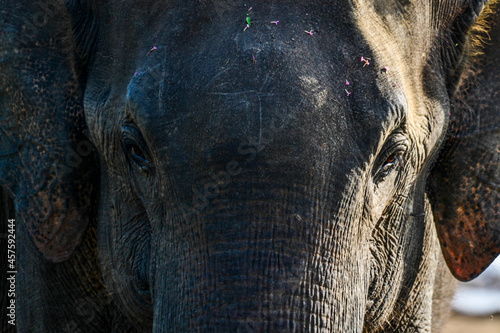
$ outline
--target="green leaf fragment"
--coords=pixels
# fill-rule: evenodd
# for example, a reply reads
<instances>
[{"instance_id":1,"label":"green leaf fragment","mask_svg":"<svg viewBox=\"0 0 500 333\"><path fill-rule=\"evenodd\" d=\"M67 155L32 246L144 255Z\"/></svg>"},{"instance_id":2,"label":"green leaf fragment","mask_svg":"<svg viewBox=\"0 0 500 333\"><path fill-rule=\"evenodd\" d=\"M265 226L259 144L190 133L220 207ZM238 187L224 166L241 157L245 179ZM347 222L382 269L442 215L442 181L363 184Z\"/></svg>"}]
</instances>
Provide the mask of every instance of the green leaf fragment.
<instances>
[{"instance_id":1,"label":"green leaf fragment","mask_svg":"<svg viewBox=\"0 0 500 333\"><path fill-rule=\"evenodd\" d=\"M249 27L250 25L251 27L251 18L250 17L246 17L246 21Z\"/></svg>"}]
</instances>

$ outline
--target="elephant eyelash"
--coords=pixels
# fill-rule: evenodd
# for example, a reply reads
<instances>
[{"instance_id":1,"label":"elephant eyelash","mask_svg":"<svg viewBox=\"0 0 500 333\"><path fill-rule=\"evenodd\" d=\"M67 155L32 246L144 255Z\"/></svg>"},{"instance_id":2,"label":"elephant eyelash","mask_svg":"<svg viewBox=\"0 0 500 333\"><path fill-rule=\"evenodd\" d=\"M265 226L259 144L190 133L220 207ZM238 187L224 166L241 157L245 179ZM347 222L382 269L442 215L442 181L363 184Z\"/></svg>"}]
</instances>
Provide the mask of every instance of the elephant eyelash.
<instances>
[{"instance_id":1,"label":"elephant eyelash","mask_svg":"<svg viewBox=\"0 0 500 333\"><path fill-rule=\"evenodd\" d=\"M140 164L145 164L149 162L142 151L139 146L134 143L129 143L127 142L126 144L130 153L130 154L134 160Z\"/></svg>"},{"instance_id":2,"label":"elephant eyelash","mask_svg":"<svg viewBox=\"0 0 500 333\"><path fill-rule=\"evenodd\" d=\"M400 165L401 158L400 154L396 153L393 153L388 156L384 162L384 163L378 171L376 177L377 182L381 181L382 180L388 176L390 172L394 170L398 165Z\"/></svg>"},{"instance_id":3,"label":"elephant eyelash","mask_svg":"<svg viewBox=\"0 0 500 333\"><path fill-rule=\"evenodd\" d=\"M388 148L384 149L380 155L379 162L375 164L377 170L374 176L374 182L378 183L382 181L392 172L397 168L403 164L404 157L404 153L406 150L406 145L400 141L398 142L393 142Z\"/></svg>"},{"instance_id":4,"label":"elephant eyelash","mask_svg":"<svg viewBox=\"0 0 500 333\"><path fill-rule=\"evenodd\" d=\"M144 140L138 129L130 125L125 125L122 129L123 136L124 150L128 158L143 172L149 173L151 170L151 165L145 145L140 143Z\"/></svg>"}]
</instances>

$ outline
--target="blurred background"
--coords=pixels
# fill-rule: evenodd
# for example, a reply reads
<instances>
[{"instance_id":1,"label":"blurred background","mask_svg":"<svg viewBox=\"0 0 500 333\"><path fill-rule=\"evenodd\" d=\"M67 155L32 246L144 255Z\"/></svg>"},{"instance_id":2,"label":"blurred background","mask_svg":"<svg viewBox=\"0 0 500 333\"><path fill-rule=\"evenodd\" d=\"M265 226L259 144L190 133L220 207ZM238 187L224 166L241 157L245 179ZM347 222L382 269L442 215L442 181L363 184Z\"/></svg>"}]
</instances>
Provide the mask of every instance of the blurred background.
<instances>
[{"instance_id":1,"label":"blurred background","mask_svg":"<svg viewBox=\"0 0 500 333\"><path fill-rule=\"evenodd\" d=\"M472 281L467 283L460 283L458 287L452 304L453 314L450 320L443 329L442 333L500 333L500 256L479 277Z\"/></svg>"}]
</instances>

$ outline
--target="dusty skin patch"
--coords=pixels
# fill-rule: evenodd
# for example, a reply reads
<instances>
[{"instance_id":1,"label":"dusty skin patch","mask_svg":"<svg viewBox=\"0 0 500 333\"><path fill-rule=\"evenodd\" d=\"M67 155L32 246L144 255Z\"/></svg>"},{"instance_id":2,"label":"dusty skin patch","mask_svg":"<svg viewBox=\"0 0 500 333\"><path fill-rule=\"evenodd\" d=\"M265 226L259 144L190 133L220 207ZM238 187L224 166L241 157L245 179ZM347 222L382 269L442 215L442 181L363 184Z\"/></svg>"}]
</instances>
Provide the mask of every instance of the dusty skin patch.
<instances>
[{"instance_id":1,"label":"dusty skin patch","mask_svg":"<svg viewBox=\"0 0 500 333\"><path fill-rule=\"evenodd\" d=\"M354 15L357 24L370 47L374 52L378 65L389 66L391 70L388 76L398 83L398 87L404 90L411 115L427 114L421 98L424 94L420 75L414 75L421 72L430 50L430 38L429 33L414 35L414 25L428 28L419 30L424 31L429 30L430 23L424 18L428 15L413 15L418 12L428 12L427 8L408 7L403 8L396 3L393 4L394 10L381 12L375 8L373 1L357 0L354 3Z\"/></svg>"},{"instance_id":2,"label":"dusty skin patch","mask_svg":"<svg viewBox=\"0 0 500 333\"><path fill-rule=\"evenodd\" d=\"M320 108L326 104L327 100L328 92L326 88L323 88L317 79L313 77L304 75L300 77L300 79L305 91L311 92L312 94L311 102L315 107Z\"/></svg>"},{"instance_id":3,"label":"dusty skin patch","mask_svg":"<svg viewBox=\"0 0 500 333\"><path fill-rule=\"evenodd\" d=\"M419 151L430 155L441 135L441 131L435 128L434 124L444 124L445 113L439 101L432 100L424 93L423 78L423 72L431 52L434 32L431 28L430 16L421 13L430 13L429 3L417 1L404 3L390 0L383 3L371 0L353 0L353 7L354 19L375 56L374 60L379 67L391 69L385 75L388 81L379 81L379 89L390 96L400 95L406 105L407 129L411 140L426 148ZM417 163L421 165L427 156L417 156ZM415 35L415 31L423 32Z\"/></svg>"}]
</instances>

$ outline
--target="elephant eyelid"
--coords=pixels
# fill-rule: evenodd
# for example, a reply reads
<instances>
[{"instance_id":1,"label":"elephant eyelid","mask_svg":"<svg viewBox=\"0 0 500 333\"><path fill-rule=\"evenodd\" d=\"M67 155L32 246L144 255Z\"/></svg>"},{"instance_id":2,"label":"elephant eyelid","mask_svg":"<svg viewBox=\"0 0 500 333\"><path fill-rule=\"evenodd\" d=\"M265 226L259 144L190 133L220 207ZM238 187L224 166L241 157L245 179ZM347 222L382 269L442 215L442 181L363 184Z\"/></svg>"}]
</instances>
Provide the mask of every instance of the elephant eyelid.
<instances>
[{"instance_id":1,"label":"elephant eyelid","mask_svg":"<svg viewBox=\"0 0 500 333\"><path fill-rule=\"evenodd\" d=\"M127 149L134 160L135 160L141 164L145 164L148 163L148 159L146 158L145 154L138 145L132 142L126 142Z\"/></svg>"},{"instance_id":2,"label":"elephant eyelid","mask_svg":"<svg viewBox=\"0 0 500 333\"><path fill-rule=\"evenodd\" d=\"M135 164L141 171L149 173L151 169L151 165L145 145L144 141L140 132L135 126L127 125L122 126L122 134L123 140L124 150L129 160Z\"/></svg>"},{"instance_id":3,"label":"elephant eyelid","mask_svg":"<svg viewBox=\"0 0 500 333\"><path fill-rule=\"evenodd\" d=\"M384 163L378 171L376 177L379 181L383 179L393 170L398 166L401 161L401 157L400 154L396 153L391 153L386 159Z\"/></svg>"},{"instance_id":4,"label":"elephant eyelid","mask_svg":"<svg viewBox=\"0 0 500 333\"><path fill-rule=\"evenodd\" d=\"M390 140L386 146L387 148L383 149L377 160L375 164L375 173L373 177L374 182L378 183L382 181L393 171L403 164L404 160L404 154L407 149L407 145L405 144L405 140L401 138L395 138Z\"/></svg>"}]
</instances>

